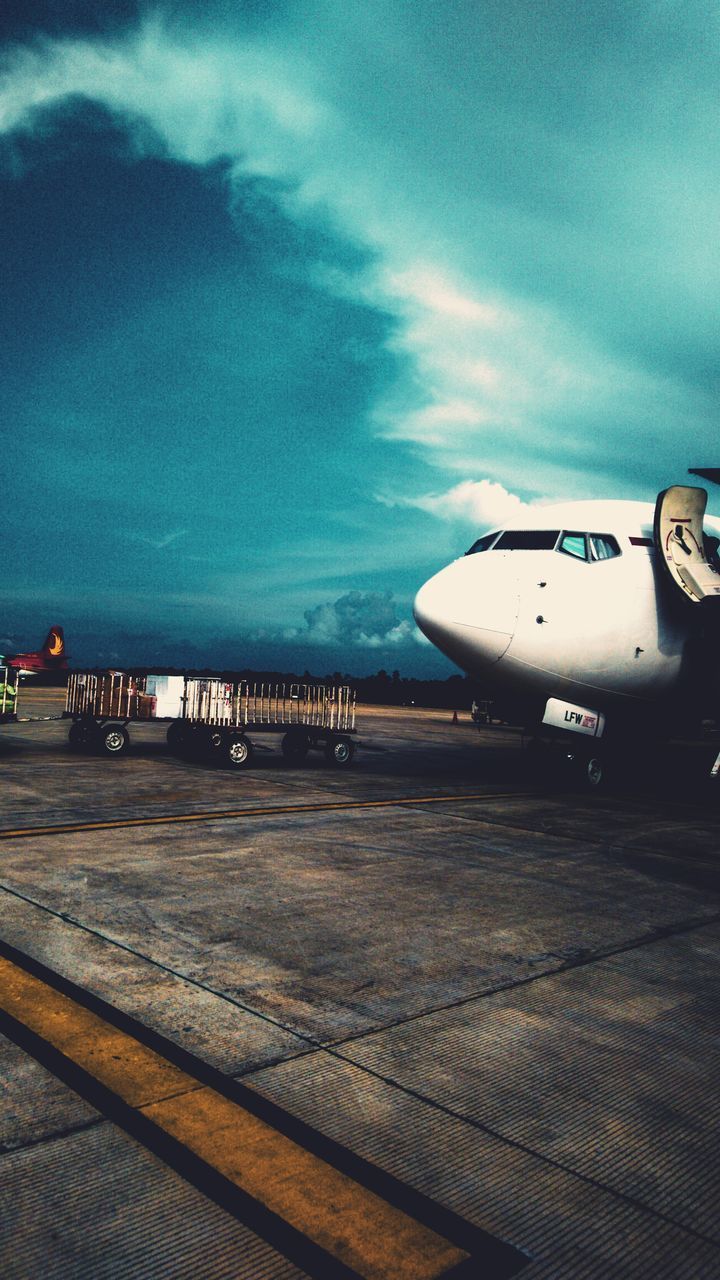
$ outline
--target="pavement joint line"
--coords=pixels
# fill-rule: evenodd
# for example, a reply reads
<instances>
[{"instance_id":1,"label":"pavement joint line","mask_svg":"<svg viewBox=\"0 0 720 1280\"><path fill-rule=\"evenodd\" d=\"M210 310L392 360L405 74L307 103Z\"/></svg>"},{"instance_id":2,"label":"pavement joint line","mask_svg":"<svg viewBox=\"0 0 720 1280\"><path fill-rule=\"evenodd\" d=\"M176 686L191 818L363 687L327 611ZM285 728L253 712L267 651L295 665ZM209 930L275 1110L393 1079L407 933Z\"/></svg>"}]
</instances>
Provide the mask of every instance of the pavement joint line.
<instances>
[{"instance_id":1,"label":"pavement joint line","mask_svg":"<svg viewBox=\"0 0 720 1280\"><path fill-rule=\"evenodd\" d=\"M138 827L229 820L240 818L292 814L360 810L393 807L407 807L456 802L476 802L515 798L518 792L505 793L403 797L376 800L319 802L315 804L250 807L169 815L148 815L140 817L112 819L73 823L51 824L43 826L0 829L0 840L5 840Z\"/></svg>"},{"instance_id":2,"label":"pavement joint line","mask_svg":"<svg viewBox=\"0 0 720 1280\"><path fill-rule=\"evenodd\" d=\"M8 945L0 943L0 1029L84 1098L193 1184L318 1280L456 1280L482 1274L505 1280L527 1264L527 1256L431 1200L317 1131L258 1092L219 1072L159 1034Z\"/></svg>"},{"instance_id":3,"label":"pavement joint line","mask_svg":"<svg viewBox=\"0 0 720 1280\"><path fill-rule=\"evenodd\" d=\"M548 968L522 978L510 979L485 990L472 993L440 1006L422 1010L374 1029L356 1033L340 1039L324 1042L318 1046L329 1052L335 1052L339 1047L410 1024L429 1017L474 1003L478 1003L493 996L525 987L545 979L551 979L574 970L591 966L659 942L703 929L720 923L720 911L703 918L693 918L653 930L644 935L631 939L618 946L595 951L574 957L557 957L562 961L556 967Z\"/></svg>"},{"instance_id":4,"label":"pavement joint line","mask_svg":"<svg viewBox=\"0 0 720 1280\"><path fill-rule=\"evenodd\" d=\"M672 1226L705 1243L720 1249L720 1239L706 1234L636 1197L538 1150L496 1128L441 1102L403 1083L393 1076L387 1075L332 1049L326 1049L340 1061L361 1070L380 1082L431 1108L452 1119L468 1125L494 1139L576 1180Z\"/></svg>"}]
</instances>

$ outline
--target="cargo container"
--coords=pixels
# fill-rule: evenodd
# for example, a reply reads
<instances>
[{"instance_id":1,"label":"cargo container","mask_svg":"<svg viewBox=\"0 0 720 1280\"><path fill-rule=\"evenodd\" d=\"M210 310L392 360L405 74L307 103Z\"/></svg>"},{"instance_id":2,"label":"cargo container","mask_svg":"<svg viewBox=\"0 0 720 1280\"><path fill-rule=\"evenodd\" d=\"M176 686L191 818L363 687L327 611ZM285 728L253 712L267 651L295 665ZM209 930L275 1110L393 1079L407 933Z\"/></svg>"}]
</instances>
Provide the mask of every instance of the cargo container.
<instances>
[{"instance_id":1,"label":"cargo container","mask_svg":"<svg viewBox=\"0 0 720 1280\"><path fill-rule=\"evenodd\" d=\"M217 677L134 675L124 672L71 672L68 683L65 716L74 720L69 732L70 745L77 749L94 749L114 756L124 754L129 744L128 724L136 721L170 721L166 738L172 750L188 759L209 760L235 768L247 767L254 753L250 733L268 732L282 735L281 751L288 762L301 762L310 750L322 750L329 762L341 768L351 763L354 753L356 701L354 690L345 686L230 681Z\"/></svg>"}]
</instances>

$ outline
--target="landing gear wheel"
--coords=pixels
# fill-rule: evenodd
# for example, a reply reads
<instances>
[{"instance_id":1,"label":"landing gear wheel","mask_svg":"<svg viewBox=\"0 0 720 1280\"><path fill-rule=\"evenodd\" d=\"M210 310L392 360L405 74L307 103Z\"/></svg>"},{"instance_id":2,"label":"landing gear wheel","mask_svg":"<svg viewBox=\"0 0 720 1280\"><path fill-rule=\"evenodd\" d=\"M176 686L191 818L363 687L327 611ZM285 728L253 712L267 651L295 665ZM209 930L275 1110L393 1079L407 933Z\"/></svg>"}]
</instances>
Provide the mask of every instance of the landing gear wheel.
<instances>
[{"instance_id":1,"label":"landing gear wheel","mask_svg":"<svg viewBox=\"0 0 720 1280\"><path fill-rule=\"evenodd\" d=\"M253 752L252 742L244 735L239 734L226 739L224 755L226 764L230 767L236 769L247 768L251 761Z\"/></svg>"},{"instance_id":2,"label":"landing gear wheel","mask_svg":"<svg viewBox=\"0 0 720 1280\"><path fill-rule=\"evenodd\" d=\"M574 762L576 778L583 790L597 792L607 788L607 767L602 757L595 754L583 754L578 756Z\"/></svg>"},{"instance_id":3,"label":"landing gear wheel","mask_svg":"<svg viewBox=\"0 0 720 1280\"><path fill-rule=\"evenodd\" d=\"M353 758L355 749L354 744L350 738L344 737L338 737L328 741L325 748L325 756L328 761L337 767L347 767L351 762Z\"/></svg>"},{"instance_id":4,"label":"landing gear wheel","mask_svg":"<svg viewBox=\"0 0 720 1280\"><path fill-rule=\"evenodd\" d=\"M309 750L309 741L306 735L303 733L291 730L284 735L281 745L282 754L287 761L291 763L301 763L306 757Z\"/></svg>"},{"instance_id":5,"label":"landing gear wheel","mask_svg":"<svg viewBox=\"0 0 720 1280\"><path fill-rule=\"evenodd\" d=\"M126 752L129 745L129 735L123 725L107 725L97 731L96 743L98 751L102 754L117 756Z\"/></svg>"}]
</instances>

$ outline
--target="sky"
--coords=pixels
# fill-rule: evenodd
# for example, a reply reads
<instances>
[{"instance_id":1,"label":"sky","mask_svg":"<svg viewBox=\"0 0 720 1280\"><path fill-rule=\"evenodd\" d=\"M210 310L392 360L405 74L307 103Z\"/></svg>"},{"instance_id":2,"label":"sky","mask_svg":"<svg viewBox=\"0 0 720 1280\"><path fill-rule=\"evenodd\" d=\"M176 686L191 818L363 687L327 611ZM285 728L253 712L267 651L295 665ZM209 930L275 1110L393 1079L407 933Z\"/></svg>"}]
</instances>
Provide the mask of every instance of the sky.
<instances>
[{"instance_id":1,"label":"sky","mask_svg":"<svg viewBox=\"0 0 720 1280\"><path fill-rule=\"evenodd\" d=\"M597 497L654 499L659 489L685 480L688 467L719 464L718 396L720 9L706 0L310 0L205 0L204 4L6 0L0 19L0 424L4 444L3 571L0 586L0 651L36 646L52 622L64 624L74 664L140 664L446 675L456 670L416 632L410 607L418 586L484 532L530 503Z\"/></svg>"}]
</instances>

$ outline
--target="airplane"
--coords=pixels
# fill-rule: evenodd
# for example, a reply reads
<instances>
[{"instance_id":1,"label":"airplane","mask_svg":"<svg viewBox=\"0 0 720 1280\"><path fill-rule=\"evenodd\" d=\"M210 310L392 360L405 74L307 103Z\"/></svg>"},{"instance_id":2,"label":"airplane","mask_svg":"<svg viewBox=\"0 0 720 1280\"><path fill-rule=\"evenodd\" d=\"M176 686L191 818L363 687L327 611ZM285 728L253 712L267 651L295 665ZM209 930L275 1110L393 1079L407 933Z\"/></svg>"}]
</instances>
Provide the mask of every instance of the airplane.
<instances>
[{"instance_id":1,"label":"airplane","mask_svg":"<svg viewBox=\"0 0 720 1280\"><path fill-rule=\"evenodd\" d=\"M587 500L526 508L522 515L481 535L464 555L431 577L418 591L413 610L418 627L436 647L479 683L499 715L529 732L536 749L541 742L561 747L585 786L595 789L605 785L614 765L638 755L647 746L713 713L720 716L720 520L706 515L707 490L677 484L659 493L656 504L617 500ZM720 482L720 471L692 472ZM712 771L720 773L720 755Z\"/></svg>"},{"instance_id":2,"label":"airplane","mask_svg":"<svg viewBox=\"0 0 720 1280\"><path fill-rule=\"evenodd\" d=\"M68 664L63 631L62 626L52 626L42 646L38 651L13 654L0 657L0 665L18 670L20 676L33 676L39 673L66 669Z\"/></svg>"}]
</instances>

